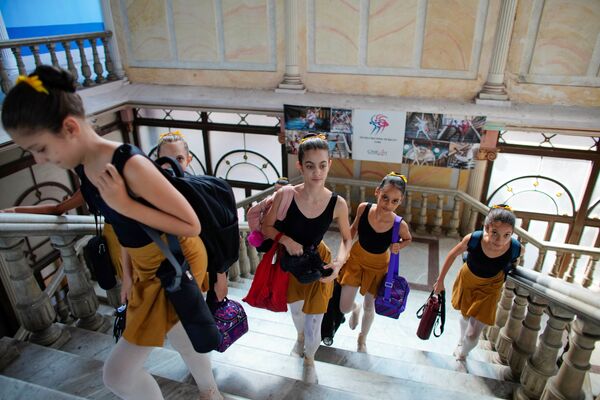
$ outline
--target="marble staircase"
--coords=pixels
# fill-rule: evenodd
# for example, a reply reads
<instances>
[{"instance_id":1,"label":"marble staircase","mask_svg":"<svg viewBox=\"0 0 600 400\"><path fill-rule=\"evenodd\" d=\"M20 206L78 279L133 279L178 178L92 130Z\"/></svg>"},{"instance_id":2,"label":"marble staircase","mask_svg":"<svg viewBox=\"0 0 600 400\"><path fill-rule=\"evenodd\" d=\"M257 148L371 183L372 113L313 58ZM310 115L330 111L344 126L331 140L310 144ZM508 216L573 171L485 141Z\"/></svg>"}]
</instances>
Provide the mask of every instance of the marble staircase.
<instances>
[{"instance_id":1,"label":"marble staircase","mask_svg":"<svg viewBox=\"0 0 600 400\"><path fill-rule=\"evenodd\" d=\"M399 321L377 316L368 343L368 354L355 352L357 333L344 324L337 333L332 347L321 346L316 356L316 368L319 384L303 383L302 359L289 355L295 341L295 329L288 313L274 313L245 306L249 319L250 331L224 353L212 352L214 374L220 389L228 399L398 399L436 398L441 399L474 399L511 398L516 384L503 379L507 368L487 362L492 352L479 347L465 363L457 363L451 355L454 343L448 331L442 337L424 341L417 339L413 329L417 322L413 308L418 308L428 293L413 292L407 309ZM101 371L103 362L114 344L112 337L106 334L65 326L72 338L58 350L23 342L16 342L20 355L0 372L1 383L0 398L46 399L115 398L102 384ZM145 366L157 378L166 399L197 399L197 392L192 379L179 355L166 344L166 348L154 349ZM229 288L229 298L241 301L247 290L241 283ZM452 332L452 316L447 330Z\"/></svg>"}]
</instances>

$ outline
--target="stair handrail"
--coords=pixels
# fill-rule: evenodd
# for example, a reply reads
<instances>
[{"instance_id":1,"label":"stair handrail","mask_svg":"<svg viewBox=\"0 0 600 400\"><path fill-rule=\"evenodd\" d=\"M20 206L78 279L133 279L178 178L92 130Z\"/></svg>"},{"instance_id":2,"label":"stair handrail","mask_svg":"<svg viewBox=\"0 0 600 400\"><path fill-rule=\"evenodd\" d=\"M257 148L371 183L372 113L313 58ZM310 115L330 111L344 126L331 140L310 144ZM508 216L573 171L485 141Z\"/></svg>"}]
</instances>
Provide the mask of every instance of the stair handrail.
<instances>
[{"instance_id":1,"label":"stair handrail","mask_svg":"<svg viewBox=\"0 0 600 400\"><path fill-rule=\"evenodd\" d=\"M564 253L573 253L589 255L595 257L600 257L600 248L570 244L559 243L540 240L535 237L525 230L518 226L515 226L515 233L526 242L531 244L539 249L543 249L547 251L554 251ZM428 187L412 185L407 185L407 191L439 195L456 196L484 216L489 212L490 208L473 197L466 193L460 190ZM354 179L332 177L327 180L329 184L371 187L375 188L381 183L377 181L370 181Z\"/></svg>"},{"instance_id":2,"label":"stair handrail","mask_svg":"<svg viewBox=\"0 0 600 400\"><path fill-rule=\"evenodd\" d=\"M524 267L518 267L507 276L507 280L514 282L517 286L521 286L527 289L529 293L535 293L555 304L574 313L575 315L584 317L596 323L600 323L600 296L591 296L590 291L576 284L567 282L563 280L540 273Z\"/></svg>"}]
</instances>

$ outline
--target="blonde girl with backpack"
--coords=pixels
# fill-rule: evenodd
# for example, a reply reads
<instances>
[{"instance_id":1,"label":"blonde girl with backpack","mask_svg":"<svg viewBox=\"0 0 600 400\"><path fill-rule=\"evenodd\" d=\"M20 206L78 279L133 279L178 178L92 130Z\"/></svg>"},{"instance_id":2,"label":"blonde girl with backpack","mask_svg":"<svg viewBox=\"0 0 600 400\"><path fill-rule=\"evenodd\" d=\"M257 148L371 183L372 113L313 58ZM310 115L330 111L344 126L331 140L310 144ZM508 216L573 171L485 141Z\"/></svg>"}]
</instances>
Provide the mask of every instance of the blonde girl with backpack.
<instances>
[{"instance_id":1,"label":"blonde girl with backpack","mask_svg":"<svg viewBox=\"0 0 600 400\"><path fill-rule=\"evenodd\" d=\"M124 399L163 399L162 394L156 381L142 366L153 348L163 346L165 335L185 361L195 379L202 399L222 399L213 376L209 355L196 353L172 306L167 300L156 272L164 258L163 254L139 226L139 222L157 230L177 236L198 284L202 283L207 267L206 251L199 236L201 224L189 202L179 193L141 152L127 160L122 177L111 162L121 146L98 136L87 121L81 98L77 93L74 79L68 72L51 66L41 65L28 76L21 76L5 98L2 110L2 123L14 142L31 153L38 164L49 163L64 169L75 169L81 180L81 190L86 203L100 212L113 227L123 249L131 259L133 276L127 316L127 324L124 333L107 358L103 371L104 384L114 393ZM127 188L136 196L137 200L129 196Z\"/></svg>"}]
</instances>

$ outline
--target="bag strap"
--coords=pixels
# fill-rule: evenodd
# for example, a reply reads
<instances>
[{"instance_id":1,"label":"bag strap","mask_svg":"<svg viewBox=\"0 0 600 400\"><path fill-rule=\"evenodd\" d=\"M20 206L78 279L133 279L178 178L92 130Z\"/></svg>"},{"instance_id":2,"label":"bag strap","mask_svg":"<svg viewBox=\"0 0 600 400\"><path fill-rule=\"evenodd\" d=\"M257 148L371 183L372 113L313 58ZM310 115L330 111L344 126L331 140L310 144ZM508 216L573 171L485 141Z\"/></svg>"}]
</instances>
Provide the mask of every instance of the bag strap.
<instances>
[{"instance_id":1,"label":"bag strap","mask_svg":"<svg viewBox=\"0 0 600 400\"><path fill-rule=\"evenodd\" d=\"M97 213L95 211L94 214L95 224L96 236L99 237L101 236L101 233L99 221L99 217Z\"/></svg>"},{"instance_id":2,"label":"bag strap","mask_svg":"<svg viewBox=\"0 0 600 400\"><path fill-rule=\"evenodd\" d=\"M472 251L473 250L475 249L477 245L481 240L483 233L483 231L479 230L472 232L472 233L468 243L468 250Z\"/></svg>"},{"instance_id":3,"label":"bag strap","mask_svg":"<svg viewBox=\"0 0 600 400\"><path fill-rule=\"evenodd\" d=\"M385 282L384 299L388 302L391 296L391 291L393 284L394 277L398 275L399 271L399 253L391 253L389 262L388 266L388 270ZM402 217L396 215L395 217L392 234L392 244L398 242L399 238L399 230L402 219Z\"/></svg>"},{"instance_id":4,"label":"bag strap","mask_svg":"<svg viewBox=\"0 0 600 400\"><path fill-rule=\"evenodd\" d=\"M435 337L439 337L443 334L444 330L446 314L445 307L445 291L442 291L438 296L438 298L440 302L440 309L438 312L438 318L436 318L436 322L434 326L433 333ZM436 327L439 327L439 333L436 333Z\"/></svg>"},{"instance_id":5,"label":"bag strap","mask_svg":"<svg viewBox=\"0 0 600 400\"><path fill-rule=\"evenodd\" d=\"M292 186L283 186L280 190L282 198L279 207L277 211L277 220L283 221L284 220L292 200L294 196L295 191Z\"/></svg>"}]
</instances>

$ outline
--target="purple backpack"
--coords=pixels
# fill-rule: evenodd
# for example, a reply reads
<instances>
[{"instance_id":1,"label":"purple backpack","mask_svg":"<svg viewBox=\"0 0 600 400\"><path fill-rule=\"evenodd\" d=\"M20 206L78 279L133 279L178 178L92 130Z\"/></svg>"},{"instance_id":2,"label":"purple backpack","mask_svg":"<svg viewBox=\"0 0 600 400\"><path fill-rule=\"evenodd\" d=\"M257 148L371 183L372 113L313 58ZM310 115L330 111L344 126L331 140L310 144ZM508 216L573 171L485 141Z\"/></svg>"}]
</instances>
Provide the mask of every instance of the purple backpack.
<instances>
[{"instance_id":1,"label":"purple backpack","mask_svg":"<svg viewBox=\"0 0 600 400\"><path fill-rule=\"evenodd\" d=\"M399 267L399 254L391 253L388 268L388 272L386 278L382 283L379 289L375 302L375 309L377 314L396 319L398 319L400 314L405 310L407 298L410 291L409 285L405 278L398 275ZM392 243L398 242L400 225L402 218L396 215L394 223L392 237Z\"/></svg>"},{"instance_id":2,"label":"purple backpack","mask_svg":"<svg viewBox=\"0 0 600 400\"><path fill-rule=\"evenodd\" d=\"M212 313L217 326L223 336L223 339L217 350L222 353L238 339L248 331L248 324L246 314L241 304L235 301L226 298L219 303Z\"/></svg>"}]
</instances>

